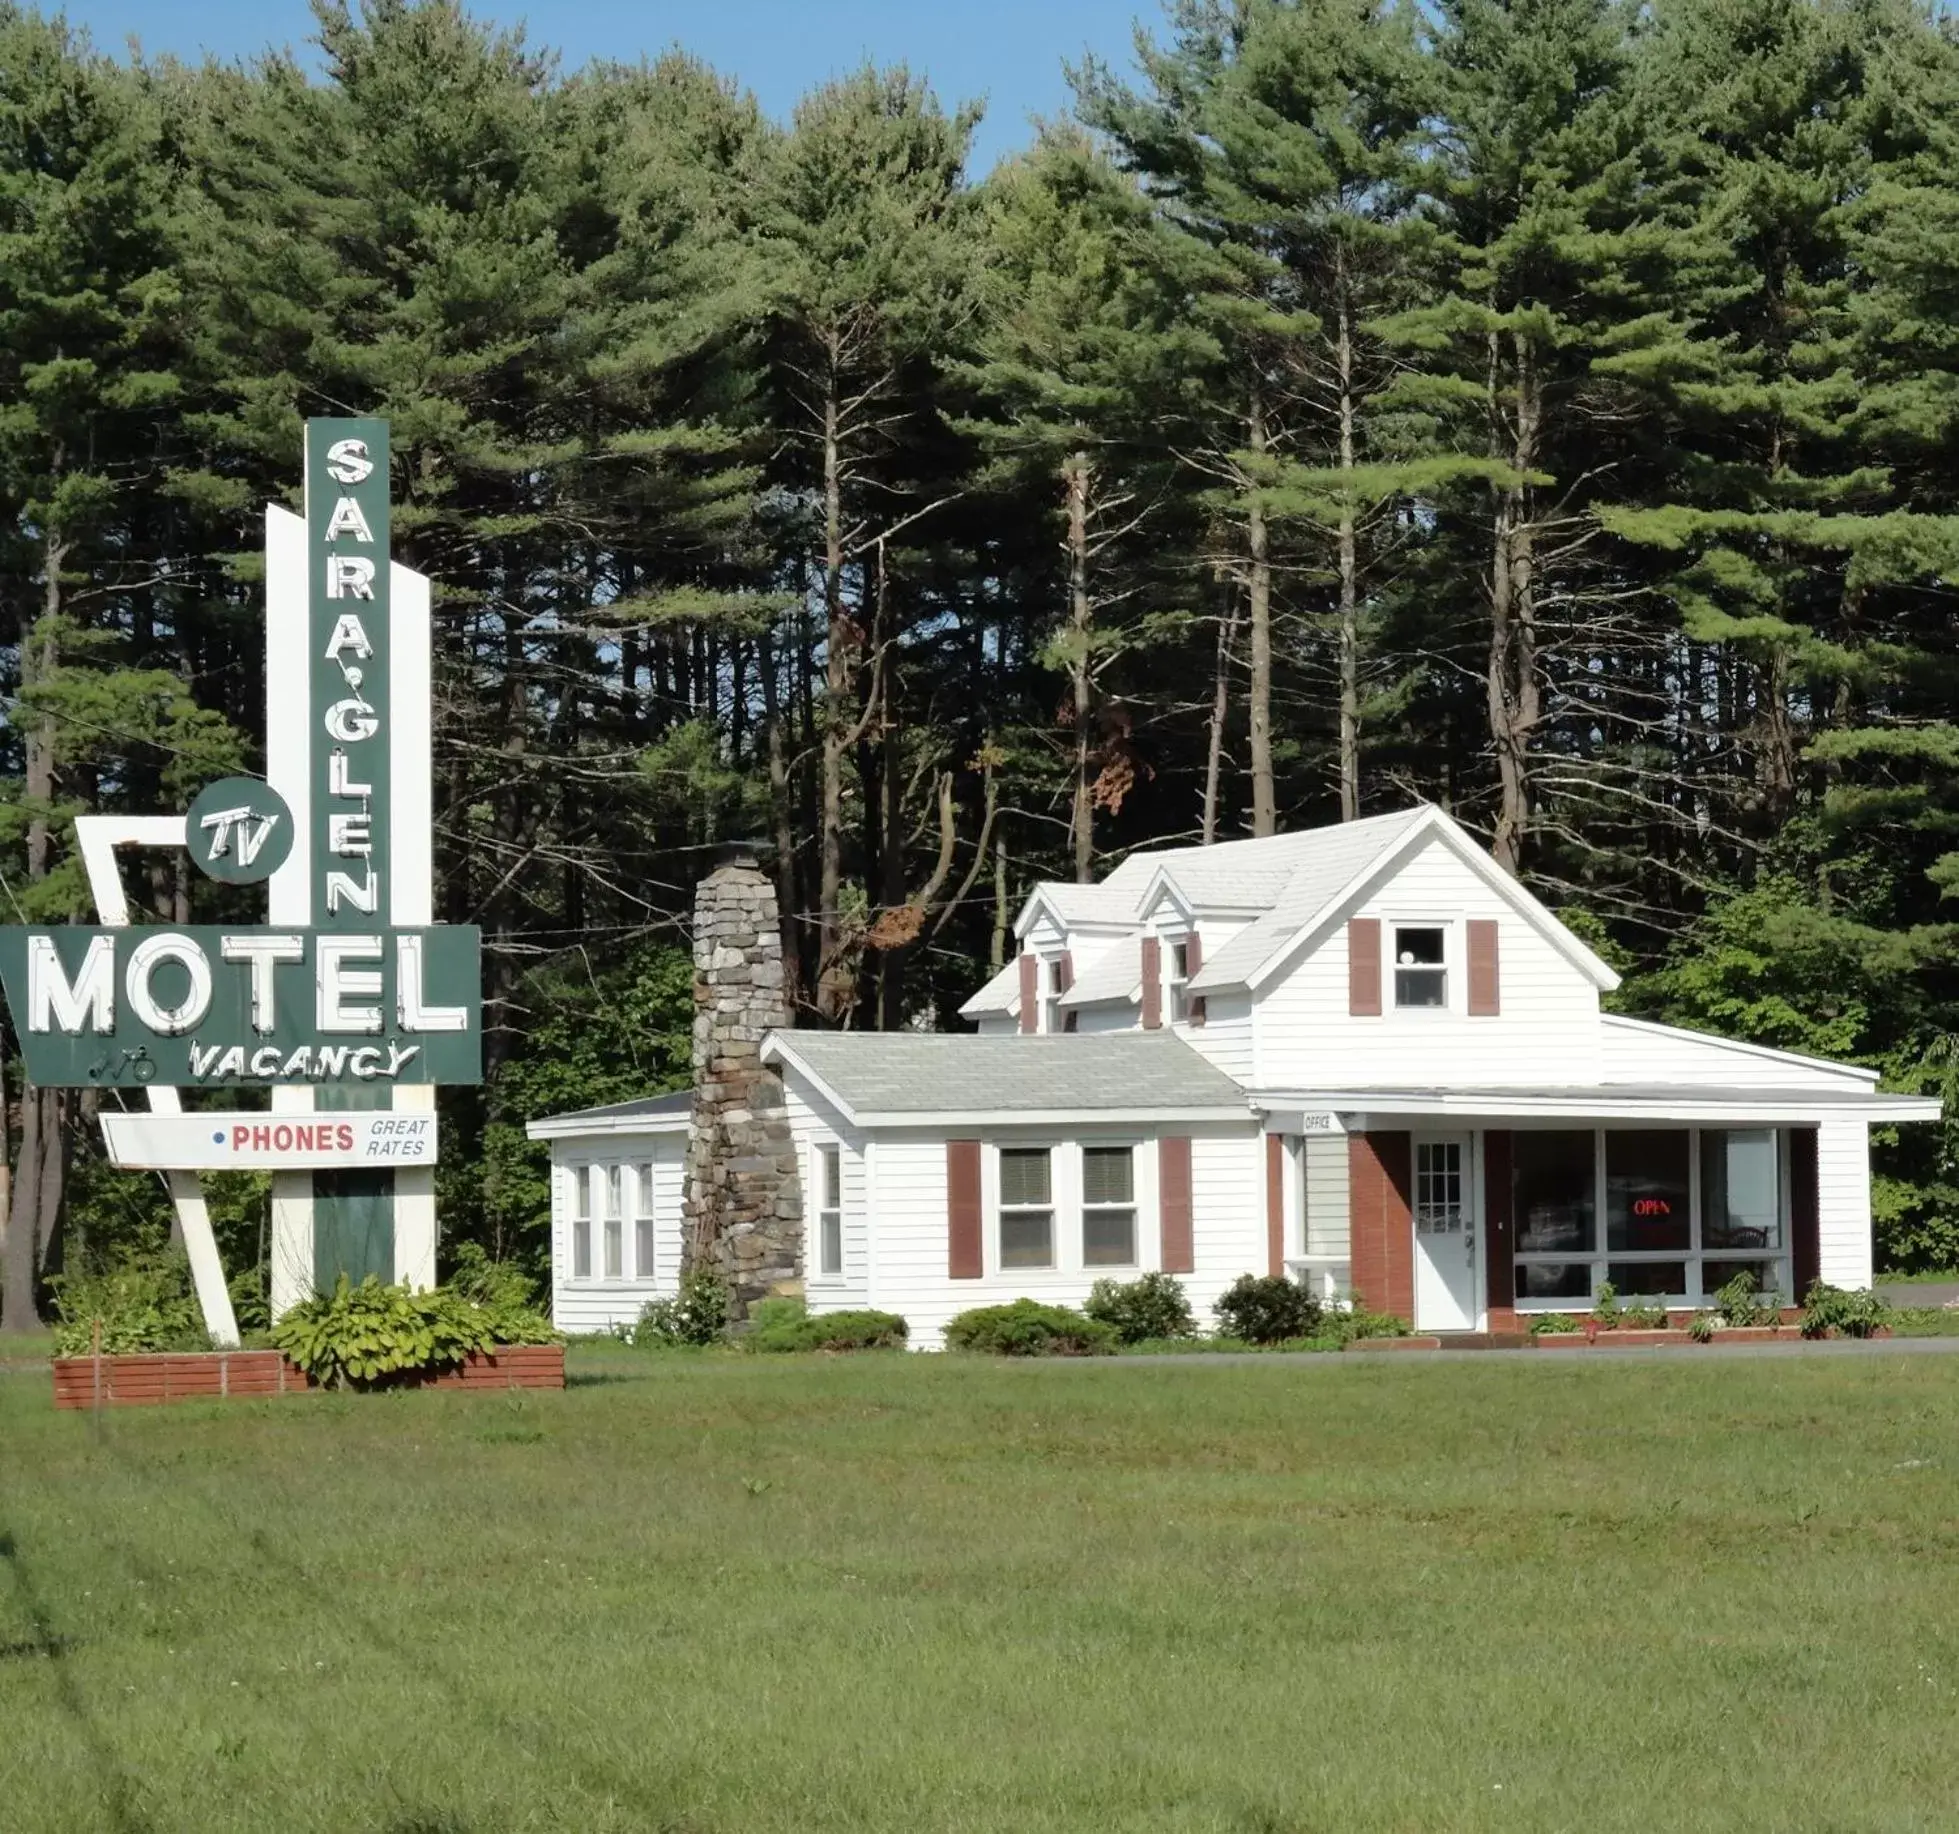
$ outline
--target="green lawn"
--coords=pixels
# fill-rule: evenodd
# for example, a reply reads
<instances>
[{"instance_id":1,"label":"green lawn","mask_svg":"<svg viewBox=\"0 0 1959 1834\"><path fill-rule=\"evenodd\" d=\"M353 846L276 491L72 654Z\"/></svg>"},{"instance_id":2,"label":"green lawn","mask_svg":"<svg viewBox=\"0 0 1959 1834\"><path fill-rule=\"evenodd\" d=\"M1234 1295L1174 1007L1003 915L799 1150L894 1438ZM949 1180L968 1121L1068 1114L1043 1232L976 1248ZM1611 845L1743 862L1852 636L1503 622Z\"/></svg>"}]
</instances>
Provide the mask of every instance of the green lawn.
<instances>
[{"instance_id":1,"label":"green lawn","mask_svg":"<svg viewBox=\"0 0 1959 1834\"><path fill-rule=\"evenodd\" d=\"M564 1395L339 1397L121 1412L55 1416L41 1373L0 1376L0 1828L42 1830L598 1831L1011 1830L1952 1829L1952 1730L1958 1710L1959 1358L1773 1359L1654 1364L1534 1358L1179 1367L667 1357L581 1351Z\"/></svg>"}]
</instances>

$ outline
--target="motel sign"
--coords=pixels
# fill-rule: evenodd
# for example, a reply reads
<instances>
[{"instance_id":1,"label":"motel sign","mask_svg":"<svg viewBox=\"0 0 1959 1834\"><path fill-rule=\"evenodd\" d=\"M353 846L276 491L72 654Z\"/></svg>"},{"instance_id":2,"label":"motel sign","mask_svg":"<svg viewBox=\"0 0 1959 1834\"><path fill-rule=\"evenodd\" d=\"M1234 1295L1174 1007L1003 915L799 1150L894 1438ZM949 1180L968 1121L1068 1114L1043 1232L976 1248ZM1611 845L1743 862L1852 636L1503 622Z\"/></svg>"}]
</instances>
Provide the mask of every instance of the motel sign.
<instances>
[{"instance_id":1,"label":"motel sign","mask_svg":"<svg viewBox=\"0 0 1959 1834\"><path fill-rule=\"evenodd\" d=\"M250 1166L272 1170L271 1286L275 1313L345 1274L433 1284L435 1252L434 1173L438 1139L433 1086L481 1081L480 932L433 922L429 581L389 560L388 427L379 420L316 420L306 423L305 516L267 507L267 778L229 778L206 786L183 817L80 816L75 837L97 906L98 924L0 928L0 974L31 1083L103 1090L102 1127L113 1163L164 1171L179 1215L208 1329L221 1344L237 1337L197 1173ZM132 928L116 851L130 847L185 848L204 875L229 885L266 885L266 923ZM181 1090L261 1091L270 1108L186 1109Z\"/></svg>"}]
</instances>

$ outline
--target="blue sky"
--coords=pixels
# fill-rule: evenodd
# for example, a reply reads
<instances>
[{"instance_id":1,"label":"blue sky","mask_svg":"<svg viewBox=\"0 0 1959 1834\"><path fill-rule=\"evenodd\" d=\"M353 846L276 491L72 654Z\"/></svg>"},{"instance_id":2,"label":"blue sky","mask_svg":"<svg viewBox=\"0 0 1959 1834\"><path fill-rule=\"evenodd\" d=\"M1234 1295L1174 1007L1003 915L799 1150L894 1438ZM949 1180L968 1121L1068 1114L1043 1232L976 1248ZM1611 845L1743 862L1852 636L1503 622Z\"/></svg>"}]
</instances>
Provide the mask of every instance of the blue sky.
<instances>
[{"instance_id":1,"label":"blue sky","mask_svg":"<svg viewBox=\"0 0 1959 1834\"><path fill-rule=\"evenodd\" d=\"M569 66L600 55L627 60L680 44L747 85L771 113L784 117L805 89L870 57L883 64L904 60L927 75L946 102L986 97L988 114L977 139L975 164L980 171L1030 139L1029 116L1060 113L1069 102L1062 62L1077 61L1088 48L1127 71L1133 22L1161 23L1159 0L700 0L684 5L667 0L577 0L573 5L523 5L504 0L475 0L472 11L508 22L528 20L530 40L561 50ZM118 50L133 34L147 52L244 58L273 45L303 46L312 28L304 0L70 0L64 10L105 49Z\"/></svg>"}]
</instances>

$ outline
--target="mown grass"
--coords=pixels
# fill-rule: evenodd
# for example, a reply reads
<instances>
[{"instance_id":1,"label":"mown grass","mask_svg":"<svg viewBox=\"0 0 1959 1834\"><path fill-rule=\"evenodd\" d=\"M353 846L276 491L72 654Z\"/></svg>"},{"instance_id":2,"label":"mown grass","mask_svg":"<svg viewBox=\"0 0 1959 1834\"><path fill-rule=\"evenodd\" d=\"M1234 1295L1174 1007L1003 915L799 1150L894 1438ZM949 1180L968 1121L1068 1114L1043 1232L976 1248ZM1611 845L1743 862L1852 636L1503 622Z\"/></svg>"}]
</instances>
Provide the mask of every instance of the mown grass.
<instances>
[{"instance_id":1,"label":"mown grass","mask_svg":"<svg viewBox=\"0 0 1959 1834\"><path fill-rule=\"evenodd\" d=\"M714 1830L1088 1830L1950 1829L1959 1629L1950 1594L1959 1540L1959 1359L1888 1357L1572 1365L1548 1356L1445 1363L1330 1358L1217 1367L668 1357L580 1351L580 1382L562 1395L413 1394L206 1405L56 1417L40 1374L0 1379L0 1824L13 1834L58 1830Z\"/></svg>"}]
</instances>

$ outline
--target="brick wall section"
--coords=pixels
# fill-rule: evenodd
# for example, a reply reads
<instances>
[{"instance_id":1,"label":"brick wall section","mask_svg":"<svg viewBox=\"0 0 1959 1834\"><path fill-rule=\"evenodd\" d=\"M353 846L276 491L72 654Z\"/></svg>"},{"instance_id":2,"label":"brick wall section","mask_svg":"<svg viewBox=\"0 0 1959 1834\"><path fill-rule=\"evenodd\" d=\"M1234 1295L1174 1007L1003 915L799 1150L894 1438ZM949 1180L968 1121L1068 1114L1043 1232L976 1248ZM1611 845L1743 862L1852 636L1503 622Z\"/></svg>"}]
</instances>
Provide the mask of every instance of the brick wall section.
<instances>
[{"instance_id":1,"label":"brick wall section","mask_svg":"<svg viewBox=\"0 0 1959 1834\"><path fill-rule=\"evenodd\" d=\"M1514 1269L1515 1235L1513 1210L1512 1135L1508 1130L1491 1130L1483 1134L1487 1267L1487 1304L1492 1313L1514 1307Z\"/></svg>"},{"instance_id":2,"label":"brick wall section","mask_svg":"<svg viewBox=\"0 0 1959 1834\"><path fill-rule=\"evenodd\" d=\"M1411 1199L1412 1136L1406 1131L1349 1134L1351 1268L1354 1287L1370 1308L1391 1313L1413 1324L1412 1210Z\"/></svg>"}]
</instances>

